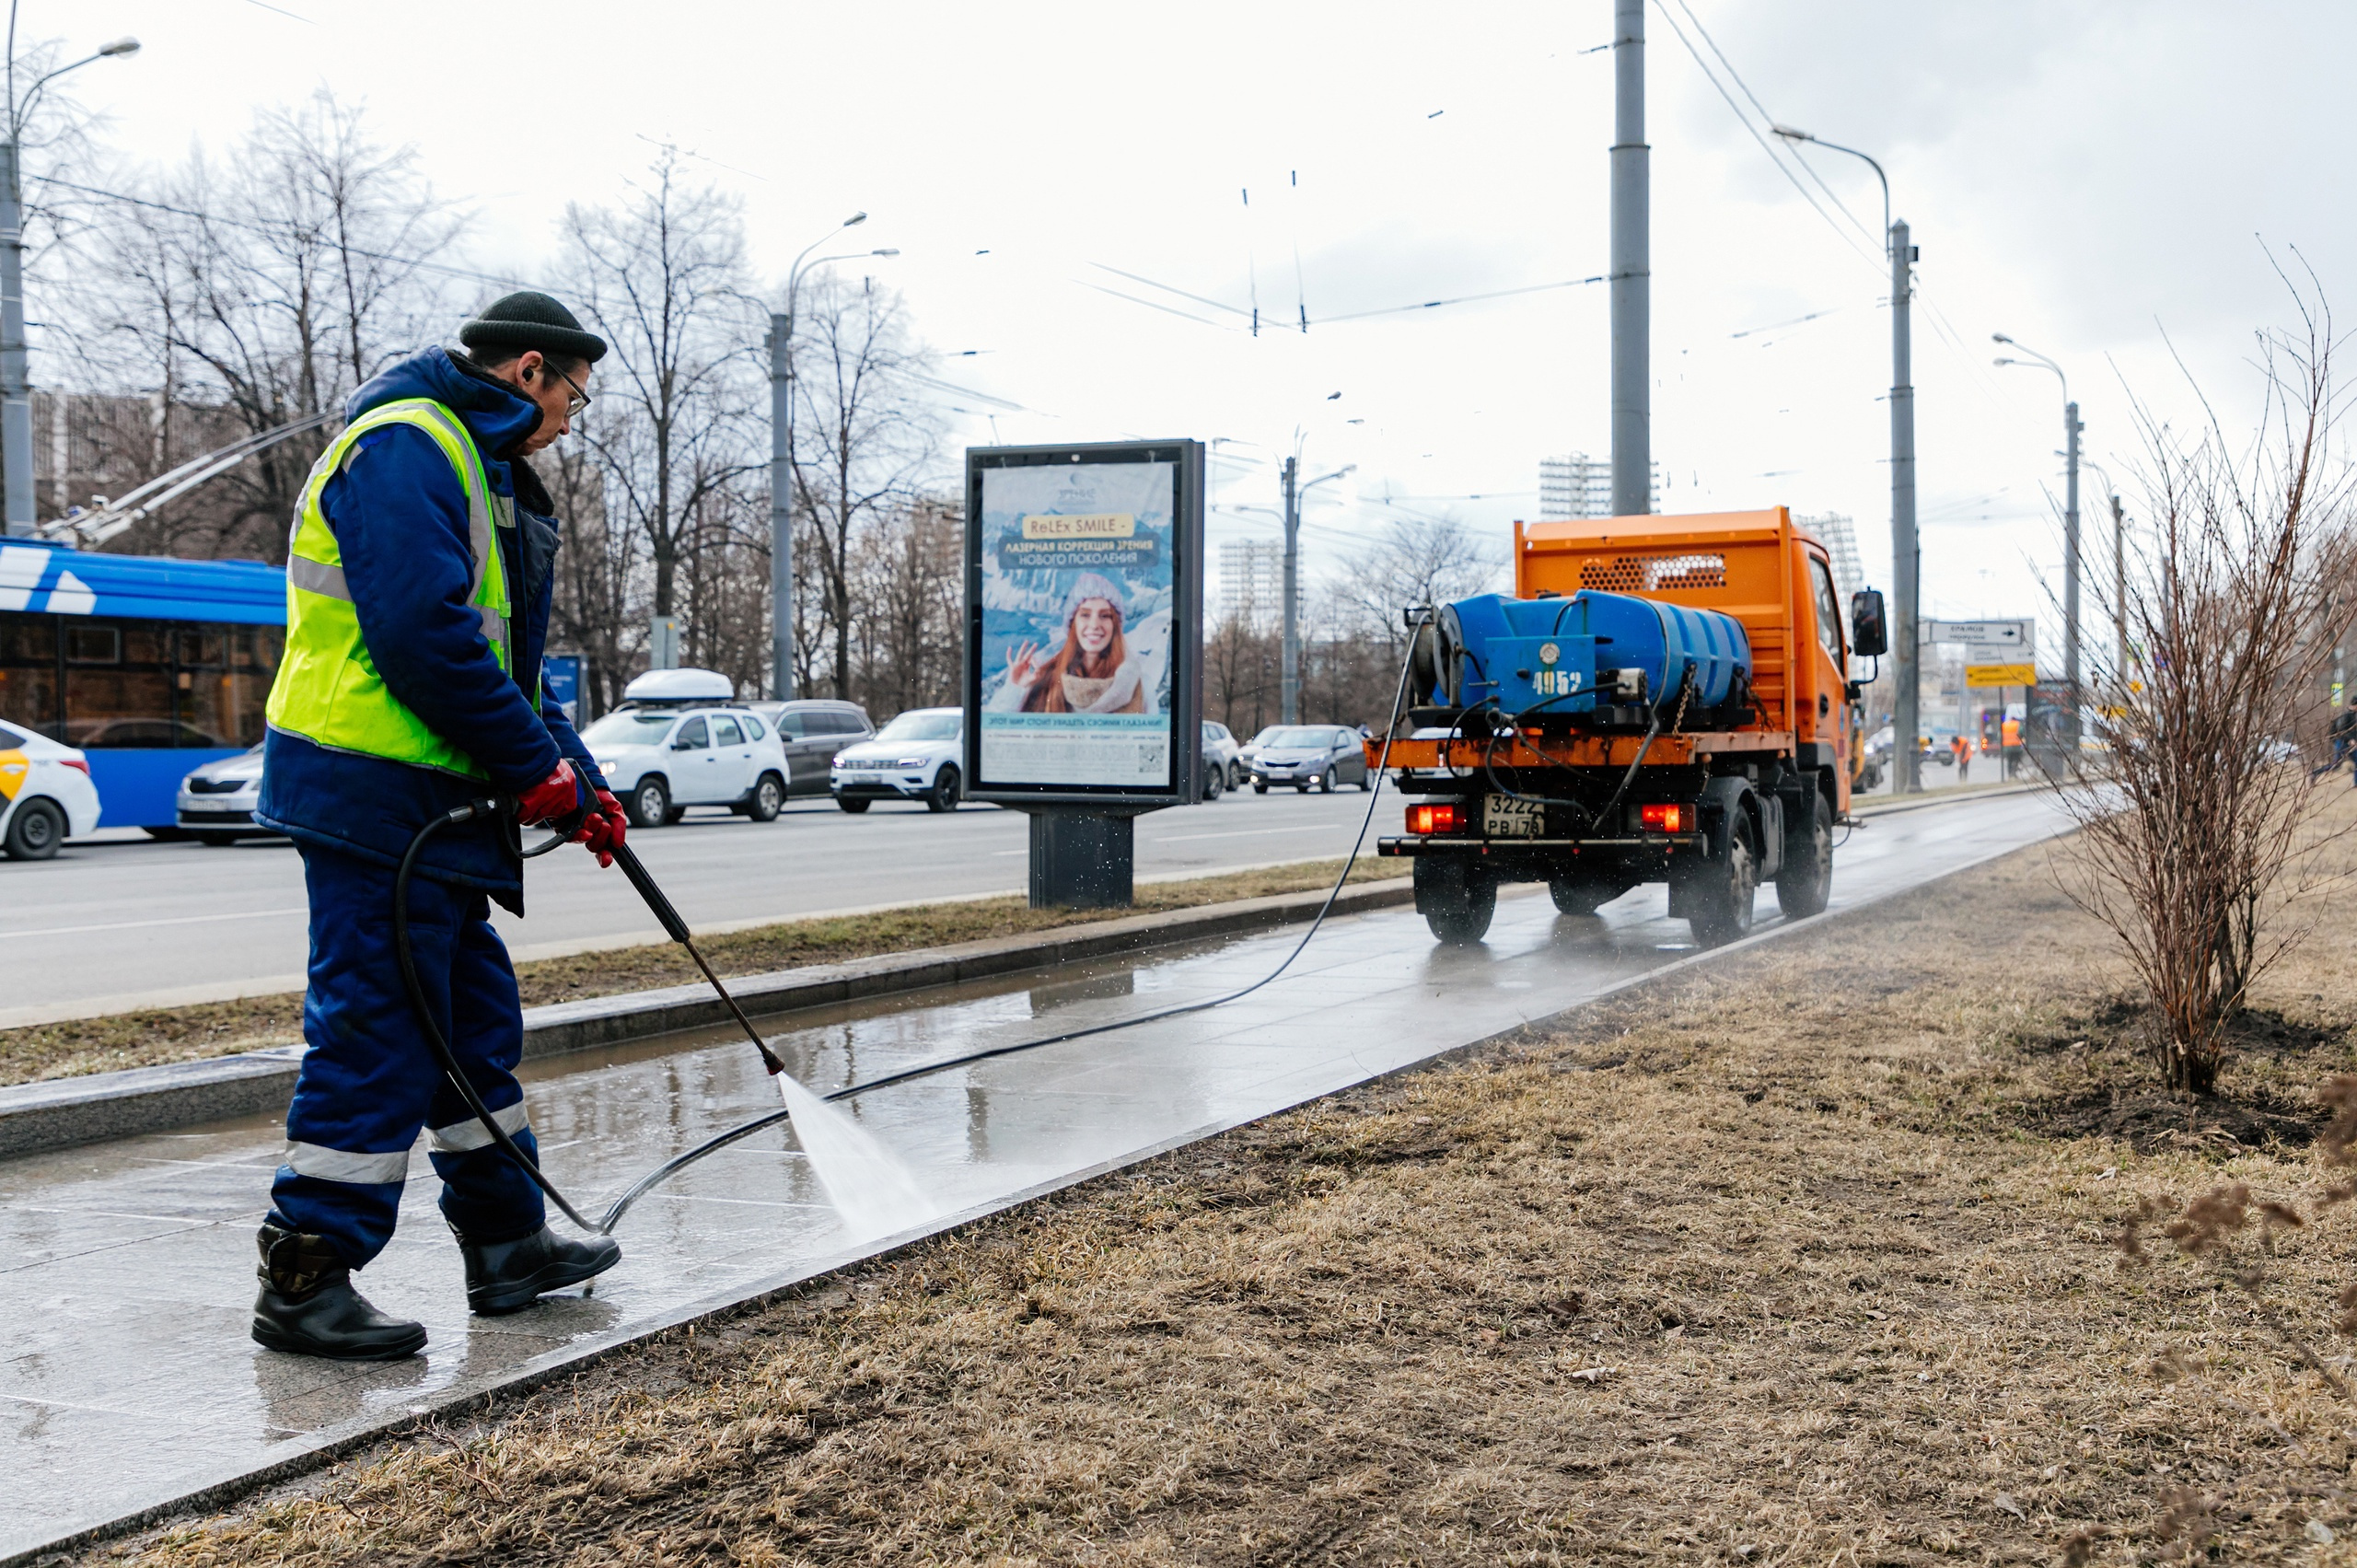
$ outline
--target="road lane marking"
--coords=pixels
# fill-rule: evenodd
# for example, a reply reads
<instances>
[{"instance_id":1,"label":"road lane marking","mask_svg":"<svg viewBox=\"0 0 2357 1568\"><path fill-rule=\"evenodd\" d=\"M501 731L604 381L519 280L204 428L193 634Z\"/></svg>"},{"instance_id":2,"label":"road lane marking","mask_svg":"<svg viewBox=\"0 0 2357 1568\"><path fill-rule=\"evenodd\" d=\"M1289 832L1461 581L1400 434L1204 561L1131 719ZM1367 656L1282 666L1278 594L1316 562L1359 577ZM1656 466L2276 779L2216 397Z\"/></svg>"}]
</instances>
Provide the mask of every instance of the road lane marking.
<instances>
[{"instance_id":1,"label":"road lane marking","mask_svg":"<svg viewBox=\"0 0 2357 1568\"><path fill-rule=\"evenodd\" d=\"M292 914L308 914L306 906L281 909L52 928L0 929L0 937L51 936L157 927L210 923L233 920L275 917Z\"/></svg>"},{"instance_id":2,"label":"road lane marking","mask_svg":"<svg viewBox=\"0 0 2357 1568\"><path fill-rule=\"evenodd\" d=\"M1353 830L1345 824L1291 826L1275 828L1192 834L1158 838L1146 841L1149 846L1216 839L1285 833Z\"/></svg>"}]
</instances>

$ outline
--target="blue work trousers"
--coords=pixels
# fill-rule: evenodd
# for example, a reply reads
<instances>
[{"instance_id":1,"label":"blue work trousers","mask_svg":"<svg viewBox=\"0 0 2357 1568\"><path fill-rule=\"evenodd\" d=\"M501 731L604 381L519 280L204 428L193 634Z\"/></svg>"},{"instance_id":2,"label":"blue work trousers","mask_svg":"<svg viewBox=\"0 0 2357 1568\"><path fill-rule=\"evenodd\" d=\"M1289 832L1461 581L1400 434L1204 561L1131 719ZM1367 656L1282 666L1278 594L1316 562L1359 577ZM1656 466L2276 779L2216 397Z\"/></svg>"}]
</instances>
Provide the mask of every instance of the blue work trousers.
<instances>
[{"instance_id":1,"label":"blue work trousers","mask_svg":"<svg viewBox=\"0 0 2357 1568\"><path fill-rule=\"evenodd\" d=\"M304 844L311 947L303 1021L307 1045L288 1116L288 1149L273 1188L273 1220L284 1227L326 1237L348 1267L363 1268L391 1237L412 1149L423 1129L443 1189L439 1204L448 1223L470 1241L495 1242L530 1235L545 1223L541 1193L470 1112L430 1051L399 968L392 925L393 871L354 856ZM538 1157L514 1069L521 1057L522 1021L517 980L482 891L420 877L410 883L411 938L419 980L435 1020L482 1100L526 1154Z\"/></svg>"}]
</instances>

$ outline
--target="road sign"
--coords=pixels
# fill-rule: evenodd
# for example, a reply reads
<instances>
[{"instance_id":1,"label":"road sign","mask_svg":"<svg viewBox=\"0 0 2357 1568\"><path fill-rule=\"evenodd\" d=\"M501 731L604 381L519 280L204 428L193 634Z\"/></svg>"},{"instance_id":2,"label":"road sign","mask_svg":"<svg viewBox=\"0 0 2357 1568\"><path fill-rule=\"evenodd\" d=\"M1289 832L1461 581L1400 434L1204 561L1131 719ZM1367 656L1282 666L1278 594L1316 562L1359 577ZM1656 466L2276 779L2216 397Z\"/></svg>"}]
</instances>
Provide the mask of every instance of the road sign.
<instances>
[{"instance_id":1,"label":"road sign","mask_svg":"<svg viewBox=\"0 0 2357 1568\"><path fill-rule=\"evenodd\" d=\"M1967 687L1974 689L2033 685L2037 679L2035 665L2026 663L2003 663L1967 664L1965 679Z\"/></svg>"},{"instance_id":2,"label":"road sign","mask_svg":"<svg viewBox=\"0 0 2357 1568\"><path fill-rule=\"evenodd\" d=\"M2028 656L2034 649L2035 621L2026 619L1993 621L1923 621L1922 640L1928 644L1962 644L1977 654L1985 653L1991 661L1999 657Z\"/></svg>"}]
</instances>

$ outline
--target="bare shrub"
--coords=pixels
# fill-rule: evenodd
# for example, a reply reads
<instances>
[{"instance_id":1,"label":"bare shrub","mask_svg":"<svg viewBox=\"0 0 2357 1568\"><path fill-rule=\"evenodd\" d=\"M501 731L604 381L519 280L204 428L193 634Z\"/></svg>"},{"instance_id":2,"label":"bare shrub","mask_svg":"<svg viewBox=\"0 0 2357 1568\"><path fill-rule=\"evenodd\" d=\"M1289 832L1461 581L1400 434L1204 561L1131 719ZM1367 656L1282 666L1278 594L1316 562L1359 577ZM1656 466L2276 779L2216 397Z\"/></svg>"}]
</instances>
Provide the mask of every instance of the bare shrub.
<instances>
[{"instance_id":1,"label":"bare shrub","mask_svg":"<svg viewBox=\"0 0 2357 1568\"><path fill-rule=\"evenodd\" d=\"M2291 902L2329 877L2317 854L2330 836L2312 813L2308 776L2290 741L2329 670L2333 647L2351 611L2339 587L2350 567L2348 470L2328 457L2336 410L2329 316L2302 301L2305 332L2261 337L2268 395L2258 435L2237 453L2212 421L2189 442L2140 411L2151 535L2124 575L2124 602L2114 608L2128 645L2096 660L2093 696L2103 749L2077 754L2060 796L2081 828L2066 883L2076 900L2112 929L2153 1003L2150 1055L2168 1087L2204 1096L2215 1091L2230 1026L2257 979L2305 936L2325 904Z\"/></svg>"}]
</instances>

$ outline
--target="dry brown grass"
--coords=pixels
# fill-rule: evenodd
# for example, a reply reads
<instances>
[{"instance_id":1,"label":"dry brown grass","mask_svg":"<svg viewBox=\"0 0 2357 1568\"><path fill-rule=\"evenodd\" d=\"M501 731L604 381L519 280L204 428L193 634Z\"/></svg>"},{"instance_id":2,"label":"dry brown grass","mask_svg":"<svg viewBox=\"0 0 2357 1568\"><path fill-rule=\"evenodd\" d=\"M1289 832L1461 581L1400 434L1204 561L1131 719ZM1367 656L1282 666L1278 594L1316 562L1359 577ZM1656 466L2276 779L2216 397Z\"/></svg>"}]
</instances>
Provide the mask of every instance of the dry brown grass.
<instances>
[{"instance_id":1,"label":"dry brown grass","mask_svg":"<svg viewBox=\"0 0 2357 1568\"><path fill-rule=\"evenodd\" d=\"M2033 851L1851 919L1585 1011L1570 1030L1475 1063L1357 1090L922 1246L775 1306L726 1316L500 1407L470 1430L405 1437L274 1498L145 1541L143 1563L1325 1563L2110 1562L2154 1560L2172 1508L2217 1562L2352 1561L2303 1531L2348 1524L2352 1412L2262 1331L2231 1286L2176 1257L2124 1270L2112 1238L2142 1197L2185 1198L2226 1178L2270 1197L2305 1192L2325 1179L2300 1145L2319 1121L2311 1087L2351 1064L2357 944L2343 923L2274 974L2253 1038L2268 1049L2229 1071L2226 1087L2282 1102L2230 1138L2231 1105L2087 1136L2056 1107L2146 1093L2107 935L2063 900ZM2269 1289L2303 1323L2328 1322L2352 1232L2349 1213L2279 1240Z\"/></svg>"},{"instance_id":2,"label":"dry brown grass","mask_svg":"<svg viewBox=\"0 0 2357 1568\"><path fill-rule=\"evenodd\" d=\"M724 977L753 974L1063 927L1121 915L1175 910L1330 886L1342 863L1338 859L1141 885L1132 911L1033 911L1019 897L925 905L854 916L790 922L698 939L699 947ZM302 993L293 993L0 1029L0 1086L203 1058L300 1040ZM682 950L668 943L519 963L516 967L525 1006L696 981L701 977ZM1378 861L1370 853L1352 870L1352 883L1404 876L1400 863Z\"/></svg>"}]
</instances>

